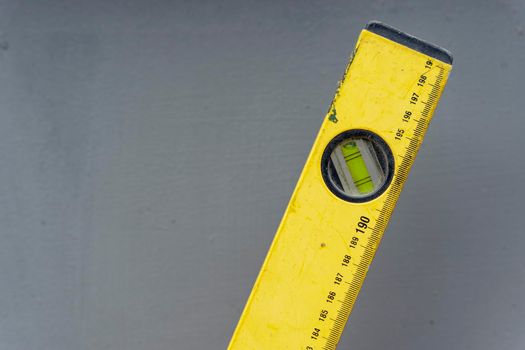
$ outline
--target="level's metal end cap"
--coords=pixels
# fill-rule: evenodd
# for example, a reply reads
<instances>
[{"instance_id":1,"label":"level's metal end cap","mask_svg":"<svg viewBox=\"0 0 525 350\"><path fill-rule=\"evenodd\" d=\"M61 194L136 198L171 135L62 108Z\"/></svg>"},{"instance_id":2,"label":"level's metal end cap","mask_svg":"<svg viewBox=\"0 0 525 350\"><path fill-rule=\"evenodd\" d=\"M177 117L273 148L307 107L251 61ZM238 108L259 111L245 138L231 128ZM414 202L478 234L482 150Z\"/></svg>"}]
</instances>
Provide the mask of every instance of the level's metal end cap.
<instances>
[{"instance_id":1,"label":"level's metal end cap","mask_svg":"<svg viewBox=\"0 0 525 350\"><path fill-rule=\"evenodd\" d=\"M367 24L365 28L366 30L384 37L395 42L432 57L448 64L452 64L453 58L450 52L442 48L424 41L378 21L372 21Z\"/></svg>"}]
</instances>

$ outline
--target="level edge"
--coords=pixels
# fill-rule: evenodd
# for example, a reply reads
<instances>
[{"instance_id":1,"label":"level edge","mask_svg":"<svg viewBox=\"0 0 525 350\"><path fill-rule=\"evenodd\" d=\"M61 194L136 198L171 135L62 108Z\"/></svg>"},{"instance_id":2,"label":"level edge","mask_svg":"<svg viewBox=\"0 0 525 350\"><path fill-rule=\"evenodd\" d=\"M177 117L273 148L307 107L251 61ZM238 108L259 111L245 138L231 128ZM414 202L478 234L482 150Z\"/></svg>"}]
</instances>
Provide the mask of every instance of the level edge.
<instances>
[{"instance_id":1,"label":"level edge","mask_svg":"<svg viewBox=\"0 0 525 350\"><path fill-rule=\"evenodd\" d=\"M453 61L453 58L450 52L438 46L431 44L420 39L405 33L395 28L378 21L371 21L366 25L365 30L369 31L417 51L451 65Z\"/></svg>"}]
</instances>

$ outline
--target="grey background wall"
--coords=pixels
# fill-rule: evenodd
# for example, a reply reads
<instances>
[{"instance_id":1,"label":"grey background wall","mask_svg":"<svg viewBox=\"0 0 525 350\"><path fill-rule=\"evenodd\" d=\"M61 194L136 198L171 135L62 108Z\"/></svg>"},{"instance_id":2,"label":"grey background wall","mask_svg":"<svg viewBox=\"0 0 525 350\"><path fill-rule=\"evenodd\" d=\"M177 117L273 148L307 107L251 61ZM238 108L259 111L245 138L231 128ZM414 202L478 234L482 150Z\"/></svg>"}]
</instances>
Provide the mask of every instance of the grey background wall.
<instances>
[{"instance_id":1,"label":"grey background wall","mask_svg":"<svg viewBox=\"0 0 525 350\"><path fill-rule=\"evenodd\" d=\"M525 58L525 4L521 1L295 1L1 1L0 9L0 350L178 349L182 350L225 349L227 344L361 28L371 19L378 19L452 50L456 66L339 348L344 349L444 349L509 350L525 348L525 270L523 209L525 160L523 155Z\"/></svg>"}]
</instances>

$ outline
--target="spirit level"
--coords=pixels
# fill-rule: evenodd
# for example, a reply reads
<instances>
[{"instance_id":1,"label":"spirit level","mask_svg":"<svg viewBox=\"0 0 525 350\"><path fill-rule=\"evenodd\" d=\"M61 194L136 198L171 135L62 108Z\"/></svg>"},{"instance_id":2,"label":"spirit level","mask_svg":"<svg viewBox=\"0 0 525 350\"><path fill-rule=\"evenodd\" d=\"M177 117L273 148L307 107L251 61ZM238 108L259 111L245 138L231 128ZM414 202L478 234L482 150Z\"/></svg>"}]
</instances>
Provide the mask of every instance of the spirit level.
<instances>
[{"instance_id":1,"label":"spirit level","mask_svg":"<svg viewBox=\"0 0 525 350\"><path fill-rule=\"evenodd\" d=\"M378 22L371 22L362 32L333 102L320 130L270 249L230 343L228 350L306 350L335 349L409 172L451 70L452 58L446 51Z\"/></svg>"}]
</instances>

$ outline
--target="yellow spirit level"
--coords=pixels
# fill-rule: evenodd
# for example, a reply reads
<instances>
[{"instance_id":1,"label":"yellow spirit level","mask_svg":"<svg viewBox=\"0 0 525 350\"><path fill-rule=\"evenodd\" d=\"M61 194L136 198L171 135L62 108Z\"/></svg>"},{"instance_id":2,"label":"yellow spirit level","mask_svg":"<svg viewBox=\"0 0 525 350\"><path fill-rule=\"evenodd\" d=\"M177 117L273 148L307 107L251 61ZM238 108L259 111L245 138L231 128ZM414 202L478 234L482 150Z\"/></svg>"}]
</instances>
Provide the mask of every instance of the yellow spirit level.
<instances>
[{"instance_id":1,"label":"yellow spirit level","mask_svg":"<svg viewBox=\"0 0 525 350\"><path fill-rule=\"evenodd\" d=\"M329 111L323 123L275 237L230 343L228 350L306 350L335 349L409 172L451 70L452 58L446 51L378 22L371 22L361 33L354 52Z\"/></svg>"}]
</instances>

